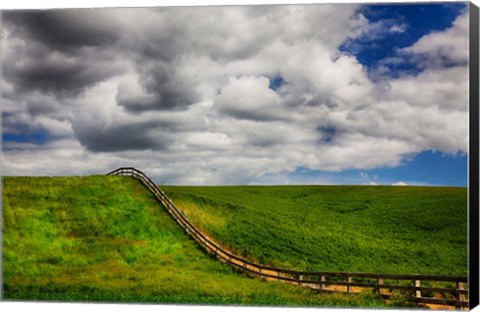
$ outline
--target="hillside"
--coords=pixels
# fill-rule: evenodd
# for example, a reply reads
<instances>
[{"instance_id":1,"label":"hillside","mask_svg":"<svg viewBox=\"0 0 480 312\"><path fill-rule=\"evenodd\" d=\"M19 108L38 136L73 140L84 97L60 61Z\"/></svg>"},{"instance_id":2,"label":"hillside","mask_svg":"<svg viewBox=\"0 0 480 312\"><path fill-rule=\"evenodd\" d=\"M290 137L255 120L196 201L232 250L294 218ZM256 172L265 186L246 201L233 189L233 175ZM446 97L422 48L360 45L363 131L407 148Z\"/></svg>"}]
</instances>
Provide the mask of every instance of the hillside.
<instances>
[{"instance_id":1,"label":"hillside","mask_svg":"<svg viewBox=\"0 0 480 312\"><path fill-rule=\"evenodd\" d=\"M388 273L450 275L467 275L467 190L463 188L433 187L355 186L243 186L221 187L186 187L164 186L164 190L177 206L188 215L191 221L216 240L234 252L256 262L287 268L324 271L342 271Z\"/></svg>"},{"instance_id":2,"label":"hillside","mask_svg":"<svg viewBox=\"0 0 480 312\"><path fill-rule=\"evenodd\" d=\"M8 300L90 301L234 304L265 305L346 306L386 306L385 302L366 293L358 296L319 294L304 288L277 282L266 282L238 273L205 253L182 230L139 182L131 178L107 176L57 177L53 178L3 177L3 299Z\"/></svg>"}]
</instances>

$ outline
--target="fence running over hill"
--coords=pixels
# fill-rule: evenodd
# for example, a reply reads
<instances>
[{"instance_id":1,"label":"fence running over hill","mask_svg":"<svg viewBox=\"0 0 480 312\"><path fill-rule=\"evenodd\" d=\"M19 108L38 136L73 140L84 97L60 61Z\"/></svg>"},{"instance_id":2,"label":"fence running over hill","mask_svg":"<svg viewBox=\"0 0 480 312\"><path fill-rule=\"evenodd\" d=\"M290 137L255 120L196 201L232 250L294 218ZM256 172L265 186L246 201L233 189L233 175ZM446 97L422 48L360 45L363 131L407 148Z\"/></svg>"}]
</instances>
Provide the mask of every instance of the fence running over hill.
<instances>
[{"instance_id":1,"label":"fence running over hill","mask_svg":"<svg viewBox=\"0 0 480 312\"><path fill-rule=\"evenodd\" d=\"M204 234L188 220L188 219L153 181L141 171L131 167L122 167L111 172L107 175L119 175L130 176L140 181L156 198L183 229L206 250L217 257L222 261L231 265L237 269L268 280L278 280L308 287L321 291L357 293L365 289L370 289L386 299L404 298L411 302L454 306L458 309L469 307L468 300L468 282L467 277L459 276L442 276L413 274L409 275L401 274L387 274L340 272L313 272L285 269L257 264L236 255L223 248Z\"/></svg>"}]
</instances>

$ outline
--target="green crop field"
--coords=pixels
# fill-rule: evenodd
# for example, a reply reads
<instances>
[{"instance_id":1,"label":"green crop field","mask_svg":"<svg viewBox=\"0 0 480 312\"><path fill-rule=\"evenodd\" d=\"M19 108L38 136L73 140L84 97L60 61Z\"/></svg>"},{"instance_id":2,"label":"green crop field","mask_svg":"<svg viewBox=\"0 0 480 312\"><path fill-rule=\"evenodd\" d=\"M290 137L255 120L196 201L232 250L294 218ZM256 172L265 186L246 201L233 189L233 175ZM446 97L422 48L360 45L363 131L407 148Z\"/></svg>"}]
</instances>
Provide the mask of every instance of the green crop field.
<instances>
[{"instance_id":1,"label":"green crop field","mask_svg":"<svg viewBox=\"0 0 480 312\"><path fill-rule=\"evenodd\" d=\"M320 271L340 271L382 273L452 275L467 275L467 188L387 186L244 186L222 187L184 187L164 186L164 190L178 207L185 212L192 222L217 241L236 253L256 262L286 268Z\"/></svg>"},{"instance_id":2,"label":"green crop field","mask_svg":"<svg viewBox=\"0 0 480 312\"><path fill-rule=\"evenodd\" d=\"M372 306L403 305L400 301L386 303L368 292L357 296L338 294L319 294L302 287L276 282L267 282L241 274L203 252L183 231L138 181L125 177L92 176L88 177L61 177L55 178L3 177L3 214L2 223L3 245L3 298L7 300L88 301L121 302L198 303L221 304L329 306ZM246 204L254 195L266 203L271 193L264 193L262 188L217 189L211 188L169 188L175 199L184 198L184 203L193 203L189 212L199 218L203 212L206 219L198 224L211 226L212 233L225 236L226 243L239 232L239 238L229 243L258 257L263 248L279 246L263 253L274 258L284 251L283 246L273 242L280 239L296 241L297 230L308 225L308 209L301 224L294 218L287 220L288 207L277 207L279 214L275 217L275 207L281 200L271 203L268 211ZM268 231L259 231L257 238L249 228L252 224L274 222L284 220L285 224L279 224ZM279 257L279 262L296 264L296 259L301 259L300 251L293 247L287 251L292 255ZM454 255L462 257L463 225L459 225L458 249ZM235 195L228 205L232 190L244 195L245 207ZM429 256L431 247L419 241ZM306 237L301 246L307 246L312 237ZM311 245L311 250L320 249L320 244ZM199 210L192 209L194 203L199 203ZM238 221L233 219L247 211ZM290 227L289 231L280 233L285 227ZM465 191L452 189L453 194ZM461 211L454 217L461 220ZM250 216L258 218L246 222ZM261 218L275 218L269 222ZM349 257L345 254L331 257ZM320 228L325 229L325 224L318 224ZM244 244L253 243L251 249ZM304 260L310 260L310 252ZM320 242L320 236L314 240Z\"/></svg>"}]
</instances>

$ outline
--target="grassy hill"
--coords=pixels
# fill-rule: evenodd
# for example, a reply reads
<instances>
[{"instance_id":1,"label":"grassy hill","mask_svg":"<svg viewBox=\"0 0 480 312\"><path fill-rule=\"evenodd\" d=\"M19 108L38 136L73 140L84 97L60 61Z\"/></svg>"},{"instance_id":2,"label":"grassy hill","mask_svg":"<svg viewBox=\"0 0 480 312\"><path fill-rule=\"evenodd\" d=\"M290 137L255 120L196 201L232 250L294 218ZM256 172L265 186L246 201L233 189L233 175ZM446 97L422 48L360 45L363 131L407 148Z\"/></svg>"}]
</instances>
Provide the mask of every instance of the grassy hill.
<instances>
[{"instance_id":1,"label":"grassy hill","mask_svg":"<svg viewBox=\"0 0 480 312\"><path fill-rule=\"evenodd\" d=\"M275 282L266 282L240 274L201 251L196 243L190 239L138 181L125 177L92 176L88 177L63 177L53 178L3 177L3 299L10 300L106 301L140 302L275 305L338 306L384 306L388 304L368 293L357 296L319 294L301 287ZM197 214L203 211L208 218L206 225L212 220L220 227L212 227L212 232L226 231L227 225L237 223L234 219L239 212L228 214L221 207L235 211L242 208L237 200L233 200L230 207L227 199L215 199L216 189L175 189L175 199L186 198L193 203L203 199L213 207L201 203ZM234 227L224 233L242 233L238 241L245 242L254 239L243 227ZM265 212L265 217L272 217L274 211ZM293 234L298 226L291 222ZM254 250L259 250L265 246L254 245ZM234 245L243 248L241 244L234 241ZM253 219L247 223L243 226L255 223ZM291 257L301 257L296 252ZM223 195L229 197L228 193L218 193ZM263 235L256 240L264 240ZM231 241L227 234L226 241Z\"/></svg>"},{"instance_id":2,"label":"grassy hill","mask_svg":"<svg viewBox=\"0 0 480 312\"><path fill-rule=\"evenodd\" d=\"M222 187L184 187L164 186L164 190L180 209L185 212L193 223L229 249L254 261L286 268L325 271L348 271L359 272L448 275L467 275L467 188L431 187L362 186L244 186Z\"/></svg>"}]
</instances>

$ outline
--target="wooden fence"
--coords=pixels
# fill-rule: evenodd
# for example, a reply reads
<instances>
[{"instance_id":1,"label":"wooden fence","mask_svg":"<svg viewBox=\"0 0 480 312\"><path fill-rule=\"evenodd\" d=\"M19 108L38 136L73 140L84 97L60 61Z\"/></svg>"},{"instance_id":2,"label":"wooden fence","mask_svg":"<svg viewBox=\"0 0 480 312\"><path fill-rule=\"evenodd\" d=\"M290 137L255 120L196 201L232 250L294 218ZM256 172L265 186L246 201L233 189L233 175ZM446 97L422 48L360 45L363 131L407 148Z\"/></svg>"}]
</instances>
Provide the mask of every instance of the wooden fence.
<instances>
[{"instance_id":1,"label":"wooden fence","mask_svg":"<svg viewBox=\"0 0 480 312\"><path fill-rule=\"evenodd\" d=\"M277 280L300 285L324 292L337 292L358 293L366 289L370 289L386 299L402 298L415 303L432 304L455 306L457 309L468 308L468 281L466 276L443 276L412 274L386 274L342 272L313 272L285 269L258 264L238 256L223 248L203 233L189 221L187 217L180 211L166 195L152 180L141 171L131 167L122 167L111 172L107 175L120 175L129 176L139 180L156 198L183 229L207 251L232 266L243 272L269 280Z\"/></svg>"}]
</instances>

